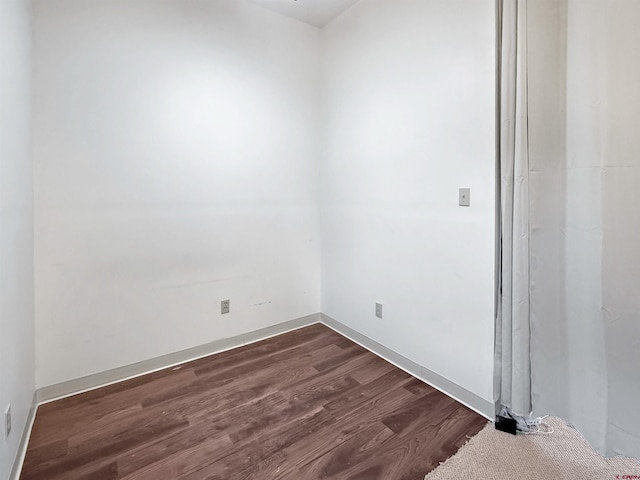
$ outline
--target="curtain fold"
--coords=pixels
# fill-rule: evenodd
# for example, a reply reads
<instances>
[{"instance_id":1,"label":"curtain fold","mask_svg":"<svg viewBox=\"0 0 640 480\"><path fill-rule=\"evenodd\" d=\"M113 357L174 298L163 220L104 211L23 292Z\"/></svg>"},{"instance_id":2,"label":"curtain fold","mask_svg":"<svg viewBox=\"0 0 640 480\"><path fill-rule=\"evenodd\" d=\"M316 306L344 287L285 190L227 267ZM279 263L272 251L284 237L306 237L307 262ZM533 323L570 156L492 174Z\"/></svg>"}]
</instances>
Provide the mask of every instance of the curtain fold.
<instances>
[{"instance_id":1,"label":"curtain fold","mask_svg":"<svg viewBox=\"0 0 640 480\"><path fill-rule=\"evenodd\" d=\"M496 325L495 352L495 374L494 397L497 409L505 405L521 415L529 414L531 410L529 260L529 179L527 61L527 0L498 0L498 34L499 52L498 57L499 97L498 120L499 138L500 216L499 223L500 248L499 285Z\"/></svg>"}]
</instances>

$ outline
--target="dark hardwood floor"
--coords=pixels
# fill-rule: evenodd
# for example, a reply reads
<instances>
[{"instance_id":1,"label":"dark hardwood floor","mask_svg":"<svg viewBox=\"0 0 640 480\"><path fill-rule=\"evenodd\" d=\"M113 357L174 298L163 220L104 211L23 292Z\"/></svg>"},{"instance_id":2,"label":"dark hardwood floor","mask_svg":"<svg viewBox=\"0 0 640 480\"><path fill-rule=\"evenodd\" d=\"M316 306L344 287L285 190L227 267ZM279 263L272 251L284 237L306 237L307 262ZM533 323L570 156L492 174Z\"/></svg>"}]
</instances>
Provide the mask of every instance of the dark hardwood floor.
<instances>
[{"instance_id":1,"label":"dark hardwood floor","mask_svg":"<svg viewBox=\"0 0 640 480\"><path fill-rule=\"evenodd\" d=\"M419 480L453 453L484 426L487 420L443 394L402 371L326 327L318 324L230 351L40 406L30 439L21 479L161 480L165 479L212 480L281 479Z\"/></svg>"}]
</instances>

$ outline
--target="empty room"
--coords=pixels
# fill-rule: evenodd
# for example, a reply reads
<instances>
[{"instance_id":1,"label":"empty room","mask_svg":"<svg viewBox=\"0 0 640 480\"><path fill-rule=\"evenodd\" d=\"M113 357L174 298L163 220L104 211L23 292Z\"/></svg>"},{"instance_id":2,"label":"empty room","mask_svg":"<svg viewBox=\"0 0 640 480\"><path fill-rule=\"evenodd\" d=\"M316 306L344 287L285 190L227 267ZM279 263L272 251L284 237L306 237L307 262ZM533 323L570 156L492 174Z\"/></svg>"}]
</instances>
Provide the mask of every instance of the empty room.
<instances>
[{"instance_id":1,"label":"empty room","mask_svg":"<svg viewBox=\"0 0 640 480\"><path fill-rule=\"evenodd\" d=\"M640 0L0 0L0 480L347 480L640 479L640 28Z\"/></svg>"}]
</instances>

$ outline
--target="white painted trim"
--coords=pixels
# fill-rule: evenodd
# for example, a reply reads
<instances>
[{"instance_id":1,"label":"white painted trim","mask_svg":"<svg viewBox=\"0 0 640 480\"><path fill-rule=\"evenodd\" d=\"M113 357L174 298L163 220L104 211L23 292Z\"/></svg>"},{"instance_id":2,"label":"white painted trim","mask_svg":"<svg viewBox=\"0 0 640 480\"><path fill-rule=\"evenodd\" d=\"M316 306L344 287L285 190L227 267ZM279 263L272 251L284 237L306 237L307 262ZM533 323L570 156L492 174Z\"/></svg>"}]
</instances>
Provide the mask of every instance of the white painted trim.
<instances>
[{"instance_id":1,"label":"white painted trim","mask_svg":"<svg viewBox=\"0 0 640 480\"><path fill-rule=\"evenodd\" d=\"M103 372L41 388L34 392L33 400L14 464L9 479L19 480L24 461L38 406L64 398L100 388L175 366L273 337L308 326L319 323L321 314L317 313L230 338L216 341L189 349Z\"/></svg>"},{"instance_id":2,"label":"white painted trim","mask_svg":"<svg viewBox=\"0 0 640 480\"><path fill-rule=\"evenodd\" d=\"M428 384L491 421L494 420L495 408L493 403L471 392L440 375L418 364L396 352L328 316L321 314L321 323L358 344L416 378Z\"/></svg>"},{"instance_id":3,"label":"white painted trim","mask_svg":"<svg viewBox=\"0 0 640 480\"><path fill-rule=\"evenodd\" d=\"M38 405L43 404L117 383L182 364L273 337L314 324L321 323L363 347L409 374L430 385L493 422L494 412L494 404L467 390L343 324L323 314L318 313L230 338L216 341L189 349L92 375L46 387L36 390L25 428L9 480L19 480Z\"/></svg>"},{"instance_id":4,"label":"white painted trim","mask_svg":"<svg viewBox=\"0 0 640 480\"><path fill-rule=\"evenodd\" d=\"M37 410L36 392L34 392L32 403L30 408L25 426L11 472L10 471L9 480L19 480L20 475L26 454L26 452Z\"/></svg>"},{"instance_id":5,"label":"white painted trim","mask_svg":"<svg viewBox=\"0 0 640 480\"><path fill-rule=\"evenodd\" d=\"M125 366L38 389L36 393L37 404L40 405L78 394L82 393L176 366L212 355L277 336L313 324L320 323L320 314L310 315L233 337L216 341L210 343Z\"/></svg>"}]
</instances>

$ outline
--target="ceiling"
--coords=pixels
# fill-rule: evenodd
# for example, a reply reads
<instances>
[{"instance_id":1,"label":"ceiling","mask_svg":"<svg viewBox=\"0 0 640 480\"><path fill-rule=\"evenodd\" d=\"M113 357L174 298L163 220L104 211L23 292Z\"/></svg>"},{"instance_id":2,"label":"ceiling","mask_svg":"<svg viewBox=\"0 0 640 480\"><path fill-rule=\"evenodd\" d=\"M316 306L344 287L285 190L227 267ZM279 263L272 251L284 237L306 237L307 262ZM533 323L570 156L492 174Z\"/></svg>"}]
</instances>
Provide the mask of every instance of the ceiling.
<instances>
[{"instance_id":1,"label":"ceiling","mask_svg":"<svg viewBox=\"0 0 640 480\"><path fill-rule=\"evenodd\" d=\"M252 2L265 8L315 26L321 28L354 4L359 0L249 0Z\"/></svg>"}]
</instances>

